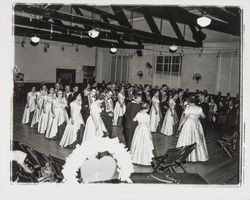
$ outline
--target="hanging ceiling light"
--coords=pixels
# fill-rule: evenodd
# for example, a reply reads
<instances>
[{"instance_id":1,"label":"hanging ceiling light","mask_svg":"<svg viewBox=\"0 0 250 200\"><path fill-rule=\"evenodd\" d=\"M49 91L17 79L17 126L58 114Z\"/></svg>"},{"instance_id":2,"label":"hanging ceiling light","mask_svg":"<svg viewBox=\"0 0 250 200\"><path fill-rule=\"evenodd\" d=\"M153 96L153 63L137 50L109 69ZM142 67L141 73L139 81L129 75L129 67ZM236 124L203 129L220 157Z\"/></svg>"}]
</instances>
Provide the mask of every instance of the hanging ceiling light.
<instances>
[{"instance_id":1,"label":"hanging ceiling light","mask_svg":"<svg viewBox=\"0 0 250 200\"><path fill-rule=\"evenodd\" d=\"M115 54L117 51L117 47L116 49L113 45L110 49L110 53Z\"/></svg>"},{"instance_id":2,"label":"hanging ceiling light","mask_svg":"<svg viewBox=\"0 0 250 200\"><path fill-rule=\"evenodd\" d=\"M99 31L95 30L97 29L93 29L89 31L88 30L88 34L91 38L95 38L99 36Z\"/></svg>"},{"instance_id":3,"label":"hanging ceiling light","mask_svg":"<svg viewBox=\"0 0 250 200\"><path fill-rule=\"evenodd\" d=\"M201 27L208 27L206 26L210 25L211 21L212 20L208 17L204 15L203 15L197 19L197 24Z\"/></svg>"},{"instance_id":4,"label":"hanging ceiling light","mask_svg":"<svg viewBox=\"0 0 250 200\"><path fill-rule=\"evenodd\" d=\"M30 40L31 45L36 46L37 46L40 41L40 38L36 36L32 36L34 37L31 37L31 42Z\"/></svg>"},{"instance_id":5,"label":"hanging ceiling light","mask_svg":"<svg viewBox=\"0 0 250 200\"><path fill-rule=\"evenodd\" d=\"M169 47L169 51L172 53L176 52L178 48L178 46L177 46L174 44Z\"/></svg>"}]
</instances>

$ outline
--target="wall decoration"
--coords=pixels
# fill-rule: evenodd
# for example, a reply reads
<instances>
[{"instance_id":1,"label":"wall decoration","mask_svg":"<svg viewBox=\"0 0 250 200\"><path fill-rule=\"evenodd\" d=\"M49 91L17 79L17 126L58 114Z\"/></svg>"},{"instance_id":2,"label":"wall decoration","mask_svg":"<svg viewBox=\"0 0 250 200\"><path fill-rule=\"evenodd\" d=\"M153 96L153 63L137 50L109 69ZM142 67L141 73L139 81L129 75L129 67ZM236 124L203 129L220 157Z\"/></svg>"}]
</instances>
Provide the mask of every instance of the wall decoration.
<instances>
[{"instance_id":1,"label":"wall decoration","mask_svg":"<svg viewBox=\"0 0 250 200\"><path fill-rule=\"evenodd\" d=\"M138 71L137 76L141 79L143 76L143 72L142 71Z\"/></svg>"},{"instance_id":2,"label":"wall decoration","mask_svg":"<svg viewBox=\"0 0 250 200\"><path fill-rule=\"evenodd\" d=\"M193 80L197 81L195 82L198 83L202 78L201 74L197 73L195 73L193 77Z\"/></svg>"}]
</instances>

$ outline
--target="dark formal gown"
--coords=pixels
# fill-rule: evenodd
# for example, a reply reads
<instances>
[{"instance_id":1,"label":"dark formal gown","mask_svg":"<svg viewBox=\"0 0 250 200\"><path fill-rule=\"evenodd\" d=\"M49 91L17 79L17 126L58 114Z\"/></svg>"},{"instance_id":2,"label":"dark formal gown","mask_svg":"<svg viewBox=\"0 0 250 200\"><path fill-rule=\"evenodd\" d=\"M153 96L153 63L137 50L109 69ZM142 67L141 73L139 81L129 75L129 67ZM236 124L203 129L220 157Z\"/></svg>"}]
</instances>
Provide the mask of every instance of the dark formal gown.
<instances>
[{"instance_id":1,"label":"dark formal gown","mask_svg":"<svg viewBox=\"0 0 250 200\"><path fill-rule=\"evenodd\" d=\"M138 124L138 122L133 120L136 115L140 110L140 104L135 102L136 101L132 101L127 104L126 111L124 117L125 121L124 126L124 136L127 148L130 150L131 145L134 134L134 132Z\"/></svg>"}]
</instances>

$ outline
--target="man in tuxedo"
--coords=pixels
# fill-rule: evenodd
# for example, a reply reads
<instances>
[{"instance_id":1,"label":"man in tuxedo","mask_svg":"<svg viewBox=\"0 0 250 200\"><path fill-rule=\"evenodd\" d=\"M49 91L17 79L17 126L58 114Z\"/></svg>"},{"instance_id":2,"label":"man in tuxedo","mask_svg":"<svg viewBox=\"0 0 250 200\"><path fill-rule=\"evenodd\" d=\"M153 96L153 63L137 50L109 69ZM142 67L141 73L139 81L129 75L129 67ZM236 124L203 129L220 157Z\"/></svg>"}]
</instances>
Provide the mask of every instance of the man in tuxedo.
<instances>
[{"instance_id":1,"label":"man in tuxedo","mask_svg":"<svg viewBox=\"0 0 250 200\"><path fill-rule=\"evenodd\" d=\"M108 132L108 137L111 138L112 138L113 121L114 112L114 108L112 98L112 91L110 89L106 89L106 91L104 91L105 95L104 102L103 100L102 107L103 109L101 113L101 117Z\"/></svg>"},{"instance_id":2,"label":"man in tuxedo","mask_svg":"<svg viewBox=\"0 0 250 200\"><path fill-rule=\"evenodd\" d=\"M134 121L133 120L136 115L140 110L140 103L142 99L141 95L138 93L136 93L135 95L134 93L134 97L132 101L128 103L126 107L126 111L124 117L125 121L124 126L124 132L123 132L125 140L126 146L128 149L129 150L130 150L131 145L134 134L134 132L138 124L138 122Z\"/></svg>"},{"instance_id":3,"label":"man in tuxedo","mask_svg":"<svg viewBox=\"0 0 250 200\"><path fill-rule=\"evenodd\" d=\"M161 88L160 87L159 96L159 101L162 102L163 98L164 98L166 90L167 90L167 85L163 84Z\"/></svg>"},{"instance_id":4,"label":"man in tuxedo","mask_svg":"<svg viewBox=\"0 0 250 200\"><path fill-rule=\"evenodd\" d=\"M208 125L208 120L209 108L209 104L205 101L205 97L204 93L200 93L199 97L200 101L198 102L198 106L200 106L201 107L204 114L205 114L205 118L203 119L202 117L201 122L203 129L204 133L206 136Z\"/></svg>"},{"instance_id":5,"label":"man in tuxedo","mask_svg":"<svg viewBox=\"0 0 250 200\"><path fill-rule=\"evenodd\" d=\"M183 95L183 99L184 101L190 97L190 93L188 88L187 87Z\"/></svg>"},{"instance_id":6,"label":"man in tuxedo","mask_svg":"<svg viewBox=\"0 0 250 200\"><path fill-rule=\"evenodd\" d=\"M90 114L90 107L92 103L96 100L96 95L97 89L95 87L91 87L90 89L90 93L86 96L85 97L83 92L81 93L82 101L82 107L81 112L84 122L86 123L87 120Z\"/></svg>"},{"instance_id":7,"label":"man in tuxedo","mask_svg":"<svg viewBox=\"0 0 250 200\"><path fill-rule=\"evenodd\" d=\"M179 89L178 92L178 97L176 101L176 112L179 120L180 118L181 120L182 112L183 114L184 103L183 94L184 96L184 91L181 89Z\"/></svg>"},{"instance_id":8,"label":"man in tuxedo","mask_svg":"<svg viewBox=\"0 0 250 200\"><path fill-rule=\"evenodd\" d=\"M235 127L237 114L237 109L234 105L233 100L229 100L228 105L226 109L226 120L225 122L227 134L231 134L232 133L235 131Z\"/></svg>"},{"instance_id":9,"label":"man in tuxedo","mask_svg":"<svg viewBox=\"0 0 250 200\"><path fill-rule=\"evenodd\" d=\"M64 108L66 109L69 119L71 114L70 111L70 105L72 98L73 97L71 91L70 92L70 88L71 90L70 85L65 85L65 90L63 95L67 102L67 107Z\"/></svg>"},{"instance_id":10,"label":"man in tuxedo","mask_svg":"<svg viewBox=\"0 0 250 200\"><path fill-rule=\"evenodd\" d=\"M147 96L149 96L148 92L149 94L149 86L147 85L145 85L142 93L142 101L146 103L149 103L149 97Z\"/></svg>"}]
</instances>

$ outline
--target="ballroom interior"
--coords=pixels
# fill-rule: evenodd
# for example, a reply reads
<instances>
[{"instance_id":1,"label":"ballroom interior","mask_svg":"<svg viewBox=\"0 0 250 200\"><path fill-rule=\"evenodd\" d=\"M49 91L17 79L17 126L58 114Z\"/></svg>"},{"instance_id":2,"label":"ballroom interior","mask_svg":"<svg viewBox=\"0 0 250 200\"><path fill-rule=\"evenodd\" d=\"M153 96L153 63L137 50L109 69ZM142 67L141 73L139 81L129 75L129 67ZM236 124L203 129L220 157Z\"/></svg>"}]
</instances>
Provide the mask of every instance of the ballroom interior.
<instances>
[{"instance_id":1,"label":"ballroom interior","mask_svg":"<svg viewBox=\"0 0 250 200\"><path fill-rule=\"evenodd\" d=\"M40 160L44 155L63 165L67 157L72 153L72 149L60 147L56 141L46 139L43 134L38 134L36 129L21 123L25 106L27 94L34 85L38 90L43 82L48 88L54 87L55 83L62 82L74 86L78 86L80 91L83 91L87 84L113 83L139 85L151 85L160 89L163 84L170 88L185 90L189 88L190 93L206 90L209 95L216 97L219 93L226 99L228 94L232 99L239 98L239 111L241 106L242 40L242 10L238 7L226 6L222 7L210 6L179 6L157 5L101 5L79 4L30 4L16 3L13 7L13 23L14 63L17 77L14 81L13 96L13 131L12 136L13 150L19 150L29 154L29 149L34 150L37 154L30 154L35 163L37 156L39 165ZM242 158L241 151L242 143L241 114L239 116L237 136L227 129L214 127L210 124L205 135L209 158L208 162L185 162L183 166L184 170L175 163L169 171L159 172L155 176L166 173L184 184L219 185L240 185L242 175ZM172 136L165 136L157 131L152 133L155 158L164 155L168 150L176 147L178 137ZM156 172L153 166L133 165L135 170L130 177L134 183L165 183L150 176ZM118 138L121 143L125 143L122 126L113 126L112 138ZM166 184L178 184L170 179L165 182ZM57 170L58 176L63 174Z\"/></svg>"}]
</instances>

